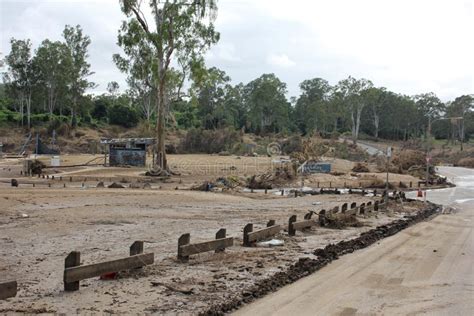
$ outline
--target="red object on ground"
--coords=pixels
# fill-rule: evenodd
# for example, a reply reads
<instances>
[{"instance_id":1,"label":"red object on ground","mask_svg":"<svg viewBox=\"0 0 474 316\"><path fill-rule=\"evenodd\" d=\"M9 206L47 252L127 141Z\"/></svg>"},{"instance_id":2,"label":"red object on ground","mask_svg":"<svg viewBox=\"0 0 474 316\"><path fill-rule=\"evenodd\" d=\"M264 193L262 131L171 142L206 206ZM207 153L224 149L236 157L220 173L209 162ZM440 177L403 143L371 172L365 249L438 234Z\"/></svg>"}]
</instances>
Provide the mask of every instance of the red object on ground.
<instances>
[{"instance_id":1,"label":"red object on ground","mask_svg":"<svg viewBox=\"0 0 474 316\"><path fill-rule=\"evenodd\" d=\"M423 197L423 194L420 188L417 193L417 197Z\"/></svg>"},{"instance_id":2,"label":"red object on ground","mask_svg":"<svg viewBox=\"0 0 474 316\"><path fill-rule=\"evenodd\" d=\"M112 272L110 273L106 273L100 276L100 280L112 280L117 278L118 273L116 272Z\"/></svg>"}]
</instances>

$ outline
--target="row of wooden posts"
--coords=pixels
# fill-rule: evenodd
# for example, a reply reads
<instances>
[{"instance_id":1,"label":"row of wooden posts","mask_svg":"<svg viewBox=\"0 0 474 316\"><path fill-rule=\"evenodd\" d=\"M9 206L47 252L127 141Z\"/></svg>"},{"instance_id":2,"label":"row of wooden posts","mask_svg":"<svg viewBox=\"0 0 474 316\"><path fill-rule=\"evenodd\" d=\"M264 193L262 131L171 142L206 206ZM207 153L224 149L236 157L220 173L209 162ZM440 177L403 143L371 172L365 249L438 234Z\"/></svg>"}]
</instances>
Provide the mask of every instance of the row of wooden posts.
<instances>
[{"instance_id":1,"label":"row of wooden posts","mask_svg":"<svg viewBox=\"0 0 474 316\"><path fill-rule=\"evenodd\" d=\"M98 178L94 178L82 177L82 181L80 177L69 176L65 178L70 182L73 182L73 178L75 182L87 182L88 180L97 181L105 181ZM413 188L413 180L407 183L401 181L397 182L389 182L390 185L397 185L402 188ZM63 181L63 176L58 176L43 174L38 174L37 176L38 178L56 180ZM332 181L322 183L318 181L316 184L316 188L338 188L338 186L334 186ZM365 181L359 181L359 188L363 187L364 182L372 183L372 180L367 180ZM347 182L345 181L342 188L356 188L352 185L347 185ZM416 183L418 188L425 182L419 181ZM109 182L111 182L113 178L108 178ZM23 171L21 171L20 174L23 175ZM76 181L75 177L79 179Z\"/></svg>"},{"instance_id":2,"label":"row of wooden posts","mask_svg":"<svg viewBox=\"0 0 474 316\"><path fill-rule=\"evenodd\" d=\"M73 251L66 257L63 277L64 287L64 291L79 291L80 281L86 279L101 276L112 273L132 269L138 269L154 263L154 253L144 253L144 241L136 241L129 247L129 256L124 258L98 263L85 265L81 265L80 260L81 256L79 251ZM337 207L327 211L323 209L318 214L318 219L312 218L312 215L317 213L311 211L305 215L303 221L297 221L297 215L292 215L288 221L288 236L295 236L296 231L304 231L318 224L324 226L324 219L329 218L336 218L342 215L365 215L370 212L380 210L386 206L383 200L379 201L378 200L373 203L369 202L358 205L354 202L350 204L346 203L342 204L341 208ZM234 237L226 237L226 229L222 228L215 234L215 239L210 241L197 243L191 243L191 237L189 233L181 235L178 240L178 260L186 263L191 255L212 251L217 253L225 251L225 249L234 245ZM253 231L253 223L247 224L243 230L243 246L248 247L254 246L258 242L272 237L278 234L283 230L283 226L276 224L275 220L269 220L265 228ZM16 281L11 281L0 283L0 299L16 296L17 286Z\"/></svg>"}]
</instances>

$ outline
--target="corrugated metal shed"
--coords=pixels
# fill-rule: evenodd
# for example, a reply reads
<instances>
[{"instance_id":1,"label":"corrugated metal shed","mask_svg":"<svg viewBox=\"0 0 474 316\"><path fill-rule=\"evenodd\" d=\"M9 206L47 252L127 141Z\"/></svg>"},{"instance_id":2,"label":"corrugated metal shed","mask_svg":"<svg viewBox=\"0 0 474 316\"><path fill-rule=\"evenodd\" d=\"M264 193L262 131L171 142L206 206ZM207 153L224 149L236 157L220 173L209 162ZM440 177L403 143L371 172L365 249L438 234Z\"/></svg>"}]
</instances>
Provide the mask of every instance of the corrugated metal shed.
<instances>
[{"instance_id":1,"label":"corrugated metal shed","mask_svg":"<svg viewBox=\"0 0 474 316\"><path fill-rule=\"evenodd\" d=\"M123 165L132 166L145 166L146 164L147 146L154 144L155 140L154 138L111 138L109 139L101 139L101 144L108 146L109 160L109 166L119 166Z\"/></svg>"}]
</instances>

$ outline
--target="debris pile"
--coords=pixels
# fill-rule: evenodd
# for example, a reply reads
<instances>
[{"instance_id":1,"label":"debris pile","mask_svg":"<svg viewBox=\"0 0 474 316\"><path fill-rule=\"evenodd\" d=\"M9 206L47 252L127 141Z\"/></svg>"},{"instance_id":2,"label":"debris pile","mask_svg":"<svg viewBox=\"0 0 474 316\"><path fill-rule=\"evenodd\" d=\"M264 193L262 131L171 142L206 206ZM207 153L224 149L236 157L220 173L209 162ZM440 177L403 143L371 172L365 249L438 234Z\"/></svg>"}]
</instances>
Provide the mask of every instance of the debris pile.
<instances>
[{"instance_id":1,"label":"debris pile","mask_svg":"<svg viewBox=\"0 0 474 316\"><path fill-rule=\"evenodd\" d=\"M370 171L366 164L364 164L359 162L355 164L355 165L352 169L353 172L365 173L370 172Z\"/></svg>"},{"instance_id":2,"label":"debris pile","mask_svg":"<svg viewBox=\"0 0 474 316\"><path fill-rule=\"evenodd\" d=\"M278 186L290 182L296 178L296 172L294 166L284 165L284 166L276 168L274 172L269 172L258 175L254 175L247 179L247 187L251 189L271 189L275 186Z\"/></svg>"},{"instance_id":3,"label":"debris pile","mask_svg":"<svg viewBox=\"0 0 474 316\"><path fill-rule=\"evenodd\" d=\"M472 158L464 158L460 159L457 163L458 166L465 167L474 168L474 158L470 157Z\"/></svg>"},{"instance_id":4,"label":"debris pile","mask_svg":"<svg viewBox=\"0 0 474 316\"><path fill-rule=\"evenodd\" d=\"M237 176L229 176L227 177L220 177L213 181L205 181L195 186L191 187L191 190L202 191L210 191L218 189L227 190L234 190L245 185L245 181Z\"/></svg>"},{"instance_id":5,"label":"debris pile","mask_svg":"<svg viewBox=\"0 0 474 316\"><path fill-rule=\"evenodd\" d=\"M409 149L398 152L392 160L392 163L403 171L407 171L414 166L426 167L426 155L424 152L416 150L410 150Z\"/></svg>"},{"instance_id":6,"label":"debris pile","mask_svg":"<svg viewBox=\"0 0 474 316\"><path fill-rule=\"evenodd\" d=\"M31 163L30 167L31 173L35 175L42 174L42 168L43 170L46 166L44 163L38 160L33 160Z\"/></svg>"}]
</instances>

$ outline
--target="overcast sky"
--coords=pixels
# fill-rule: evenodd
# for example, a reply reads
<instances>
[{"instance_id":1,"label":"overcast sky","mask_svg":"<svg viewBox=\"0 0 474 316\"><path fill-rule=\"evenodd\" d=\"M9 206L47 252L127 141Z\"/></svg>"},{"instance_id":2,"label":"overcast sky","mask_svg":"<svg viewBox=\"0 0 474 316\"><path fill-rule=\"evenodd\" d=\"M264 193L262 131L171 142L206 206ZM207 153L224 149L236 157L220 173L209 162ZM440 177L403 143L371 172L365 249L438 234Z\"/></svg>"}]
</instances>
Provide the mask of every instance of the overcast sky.
<instances>
[{"instance_id":1,"label":"overcast sky","mask_svg":"<svg viewBox=\"0 0 474 316\"><path fill-rule=\"evenodd\" d=\"M433 91L445 101L463 94L474 93L474 8L473 0L272 0L218 0L219 9L216 26L221 35L221 41L211 49L206 58L208 66L215 66L223 70L232 78L234 83L249 82L264 73L274 73L288 85L288 96L297 96L299 92L299 83L306 79L321 77L334 84L350 75L370 79L377 86L383 86L395 92L411 95ZM112 54L120 52L120 48L116 45L117 33L120 23L124 19L117 0L0 0L0 23L1 33L0 52L8 55L10 38L31 39L35 49L44 38L59 40L65 24L75 25L80 24L92 41L90 48L90 62L95 73L90 79L100 85L93 93L103 93L109 81L115 80L125 89L124 75L119 72L112 61Z\"/></svg>"}]
</instances>

